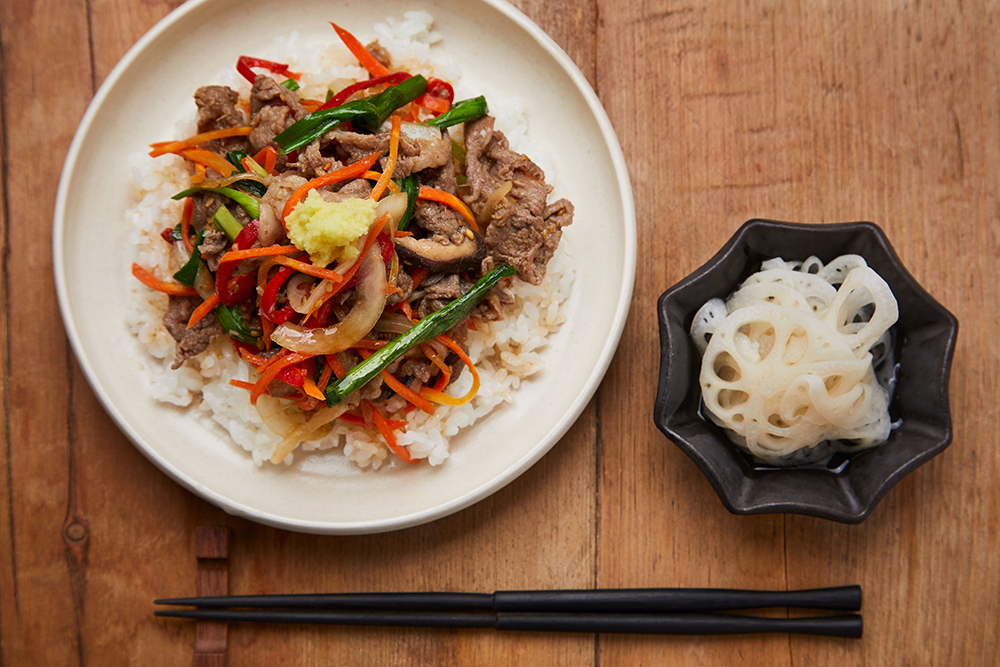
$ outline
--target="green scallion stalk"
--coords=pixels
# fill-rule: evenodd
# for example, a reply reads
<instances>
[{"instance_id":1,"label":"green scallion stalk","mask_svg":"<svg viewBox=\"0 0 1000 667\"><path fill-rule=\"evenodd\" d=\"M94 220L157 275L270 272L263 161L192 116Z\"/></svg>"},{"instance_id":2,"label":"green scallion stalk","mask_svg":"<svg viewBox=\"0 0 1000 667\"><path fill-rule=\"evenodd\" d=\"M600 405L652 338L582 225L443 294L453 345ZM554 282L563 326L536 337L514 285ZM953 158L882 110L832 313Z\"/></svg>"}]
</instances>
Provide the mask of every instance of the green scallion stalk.
<instances>
[{"instance_id":1,"label":"green scallion stalk","mask_svg":"<svg viewBox=\"0 0 1000 667\"><path fill-rule=\"evenodd\" d=\"M392 362L412 347L428 341L449 330L465 318L501 279L515 274L516 270L508 264L502 264L485 276L479 279L469 291L443 308L425 317L417 323L407 332L390 342L353 368L339 380L329 385L325 391L326 403L330 406L338 404L342 399L356 391L387 367Z\"/></svg>"},{"instance_id":2,"label":"green scallion stalk","mask_svg":"<svg viewBox=\"0 0 1000 667\"><path fill-rule=\"evenodd\" d=\"M429 120L425 121L425 124L434 126L443 129L459 124L480 118L488 113L488 108L486 100L484 96L477 97L454 103L449 111Z\"/></svg>"},{"instance_id":3,"label":"green scallion stalk","mask_svg":"<svg viewBox=\"0 0 1000 667\"><path fill-rule=\"evenodd\" d=\"M348 122L370 132L375 132L394 110L411 102L426 91L427 81L422 75L416 75L397 84L376 95L346 103L339 106L314 112L297 121L276 136L274 140L285 153L295 150L312 142L341 123Z\"/></svg>"},{"instance_id":4,"label":"green scallion stalk","mask_svg":"<svg viewBox=\"0 0 1000 667\"><path fill-rule=\"evenodd\" d=\"M246 325L241 312L239 306L228 306L221 304L212 310L220 325L233 338L249 345L256 345L261 336L261 332L250 328Z\"/></svg>"},{"instance_id":5,"label":"green scallion stalk","mask_svg":"<svg viewBox=\"0 0 1000 667\"><path fill-rule=\"evenodd\" d=\"M408 199L407 206L397 226L398 230L405 231L409 225L414 211L419 192L419 184L415 175L411 174L405 178L396 180L401 192L406 194Z\"/></svg>"},{"instance_id":6,"label":"green scallion stalk","mask_svg":"<svg viewBox=\"0 0 1000 667\"><path fill-rule=\"evenodd\" d=\"M175 281L187 287L194 287L195 280L201 264L201 259L200 246L203 240L205 230L201 230L198 234L194 242L194 248L187 262L173 276Z\"/></svg>"},{"instance_id":7,"label":"green scallion stalk","mask_svg":"<svg viewBox=\"0 0 1000 667\"><path fill-rule=\"evenodd\" d=\"M214 188L204 188L194 187L182 191L172 196L172 200L179 200L197 193L202 192L218 194L225 196L231 199L241 206L252 219L259 218L260 212L259 205L259 201L252 196L242 191L226 187Z\"/></svg>"},{"instance_id":8,"label":"green scallion stalk","mask_svg":"<svg viewBox=\"0 0 1000 667\"><path fill-rule=\"evenodd\" d=\"M225 206L220 206L213 216L212 221L215 226L226 234L230 241L234 241L243 228L233 215Z\"/></svg>"}]
</instances>

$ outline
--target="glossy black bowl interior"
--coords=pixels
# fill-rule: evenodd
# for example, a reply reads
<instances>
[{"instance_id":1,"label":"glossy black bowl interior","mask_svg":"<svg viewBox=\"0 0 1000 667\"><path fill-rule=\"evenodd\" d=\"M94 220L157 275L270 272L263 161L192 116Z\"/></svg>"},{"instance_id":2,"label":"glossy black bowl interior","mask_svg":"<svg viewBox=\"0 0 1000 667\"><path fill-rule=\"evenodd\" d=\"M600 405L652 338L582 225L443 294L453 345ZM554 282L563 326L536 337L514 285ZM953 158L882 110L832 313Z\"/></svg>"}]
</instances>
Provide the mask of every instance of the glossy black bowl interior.
<instances>
[{"instance_id":1,"label":"glossy black bowl interior","mask_svg":"<svg viewBox=\"0 0 1000 667\"><path fill-rule=\"evenodd\" d=\"M911 471L946 448L951 441L952 431L948 400L948 380L959 321L927 293L905 269L883 232L876 225L866 222L818 225L753 220L746 222L710 261L659 297L658 308L661 350L659 382L654 415L657 426L700 467L728 509L736 514L797 513L850 523L863 521L889 489ZM888 283L898 302L900 315L895 330L898 373L890 414L901 422L885 444L859 453L828 467L767 469L758 466L731 444L720 429L700 415L699 375L701 358L688 333L695 312L712 297L726 297L766 259L774 257L803 260L814 254L826 263L841 254L859 254Z\"/></svg>"}]
</instances>

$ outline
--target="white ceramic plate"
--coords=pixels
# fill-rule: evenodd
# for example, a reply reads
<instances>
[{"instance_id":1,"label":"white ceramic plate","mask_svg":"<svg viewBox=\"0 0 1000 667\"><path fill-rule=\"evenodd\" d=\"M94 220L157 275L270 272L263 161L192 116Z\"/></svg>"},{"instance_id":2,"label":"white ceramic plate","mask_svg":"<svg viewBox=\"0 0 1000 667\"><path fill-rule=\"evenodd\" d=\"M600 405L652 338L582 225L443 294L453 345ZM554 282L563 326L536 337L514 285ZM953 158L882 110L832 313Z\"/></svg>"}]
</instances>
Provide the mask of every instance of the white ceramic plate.
<instances>
[{"instance_id":1,"label":"white ceramic plate","mask_svg":"<svg viewBox=\"0 0 1000 667\"><path fill-rule=\"evenodd\" d=\"M575 221L563 235L576 263L576 288L567 305L569 319L544 352L546 369L521 386L516 401L452 440L452 456L443 466L397 466L369 472L353 468L339 450L299 456L293 466L255 466L249 454L179 409L147 399L138 373L139 345L125 326L124 300L127 272L128 155L159 139L185 113L194 113L193 91L243 54L252 55L263 35L316 34L335 40L329 19L350 28L364 41L374 36L370 26L388 16L400 17L414 5L392 0L378 4L379 15L372 15L370 3L311 0L192 0L164 19L133 47L105 81L84 116L66 160L55 208L54 259L58 294L68 336L97 396L122 430L151 461L180 484L232 514L290 530L329 534L373 533L417 525L458 511L497 491L535 463L565 434L591 398L611 361L627 315L635 271L635 215L627 171L616 136L595 94L570 58L523 13L497 0L429 0L419 4L433 15L444 40L431 53L461 62L463 81L489 80L491 89L515 91L525 103L531 146L552 156L549 180L576 205Z\"/></svg>"}]
</instances>

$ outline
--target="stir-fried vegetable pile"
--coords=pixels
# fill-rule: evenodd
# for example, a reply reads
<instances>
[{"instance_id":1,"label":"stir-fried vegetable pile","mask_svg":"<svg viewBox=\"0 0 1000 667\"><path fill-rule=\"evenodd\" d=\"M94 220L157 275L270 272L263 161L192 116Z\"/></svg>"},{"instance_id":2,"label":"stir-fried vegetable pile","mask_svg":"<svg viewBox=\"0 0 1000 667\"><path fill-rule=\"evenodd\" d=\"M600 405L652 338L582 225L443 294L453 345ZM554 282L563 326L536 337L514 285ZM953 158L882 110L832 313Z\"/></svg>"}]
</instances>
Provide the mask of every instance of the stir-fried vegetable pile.
<instances>
[{"instance_id":1,"label":"stir-fried vegetable pile","mask_svg":"<svg viewBox=\"0 0 1000 667\"><path fill-rule=\"evenodd\" d=\"M185 201L181 222L162 233L181 263L171 282L160 280L135 263L132 272L146 286L172 296L165 322L180 313L180 323L167 326L178 343L178 363L205 348L217 332L227 335L243 359L254 367L253 381L229 383L245 388L267 424L284 437L271 459L279 463L302 441L322 436L336 418L376 428L390 449L404 461L414 461L395 436L407 423L386 411L387 400L397 395L407 407L433 413L437 404L463 405L475 396L480 379L462 344L471 316L489 294L504 295L502 282L516 270L502 260L483 265L482 216L477 219L463 199L426 176L447 161L462 179L464 152L461 143L449 140L447 130L487 115L484 97L455 102L450 83L392 70L349 33L334 24L337 33L371 77L329 93L324 100L299 99L298 75L281 63L243 56L236 68L260 93L271 74L281 79L272 99L283 102L266 113L289 115L262 149L249 148L265 116L254 97L234 121L223 115L188 139L153 144L150 155L179 155L193 165L192 186L173 197ZM416 209L433 204L449 210L461 223L460 233L443 244L428 231L415 235L410 226ZM401 142L420 142L424 153L443 142L447 153L426 169L402 169ZM370 138L373 151L361 146L347 158L322 154L323 142L340 132L349 132L359 145ZM460 287L452 299L423 287L447 272ZM466 366L472 375L472 388L460 398L443 391ZM507 181L492 198L501 200L512 188ZM275 407L286 414L274 424ZM421 298L427 302L418 314L416 304Z\"/></svg>"}]
</instances>

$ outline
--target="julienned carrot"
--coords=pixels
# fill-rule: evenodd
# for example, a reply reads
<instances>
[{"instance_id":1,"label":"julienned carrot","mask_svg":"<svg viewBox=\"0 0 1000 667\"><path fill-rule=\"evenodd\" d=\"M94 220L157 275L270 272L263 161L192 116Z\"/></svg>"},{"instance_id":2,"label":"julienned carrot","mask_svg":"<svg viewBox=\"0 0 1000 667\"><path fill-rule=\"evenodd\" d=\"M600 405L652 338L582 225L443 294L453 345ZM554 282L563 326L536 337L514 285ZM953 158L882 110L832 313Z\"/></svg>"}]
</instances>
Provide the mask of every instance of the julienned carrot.
<instances>
[{"instance_id":1,"label":"julienned carrot","mask_svg":"<svg viewBox=\"0 0 1000 667\"><path fill-rule=\"evenodd\" d=\"M427 398L436 402L454 406L466 404L474 398L478 391L480 384L480 377L474 365L461 347L446 335L442 334L437 338L450 349L457 354L462 361L466 364L472 374L473 381L472 386L465 396L459 397L453 397L441 391L427 387L421 388L421 394Z\"/></svg>"},{"instance_id":2,"label":"julienned carrot","mask_svg":"<svg viewBox=\"0 0 1000 667\"><path fill-rule=\"evenodd\" d=\"M323 366L320 377L316 384L321 393L324 391L333 373L332 365L328 362L329 355L325 355ZM321 398L325 398L325 396Z\"/></svg>"},{"instance_id":3,"label":"julienned carrot","mask_svg":"<svg viewBox=\"0 0 1000 667\"><path fill-rule=\"evenodd\" d=\"M336 418L338 419L356 425L362 426L367 425L363 417L349 413L344 413ZM404 432L408 424L408 420L392 419L386 419L386 423L392 430L400 430Z\"/></svg>"},{"instance_id":4,"label":"julienned carrot","mask_svg":"<svg viewBox=\"0 0 1000 667\"><path fill-rule=\"evenodd\" d=\"M400 381L387 371L383 370L381 374L384 382L387 385L400 396L412 404L429 414L434 414L435 410L434 406L430 401L411 389Z\"/></svg>"},{"instance_id":5,"label":"julienned carrot","mask_svg":"<svg viewBox=\"0 0 1000 667\"><path fill-rule=\"evenodd\" d=\"M185 199L180 228L183 243L189 252L193 252L194 248L194 244L190 236L190 226L193 215L193 208L194 202L193 198L189 197Z\"/></svg>"},{"instance_id":6,"label":"julienned carrot","mask_svg":"<svg viewBox=\"0 0 1000 667\"><path fill-rule=\"evenodd\" d=\"M307 374L304 378L302 388L304 393L313 398L320 400L324 400L325 396L311 377Z\"/></svg>"},{"instance_id":7,"label":"julienned carrot","mask_svg":"<svg viewBox=\"0 0 1000 667\"><path fill-rule=\"evenodd\" d=\"M450 207L460 214L467 221L474 232L479 233L479 229L475 217L467 205L460 199L454 195L425 185L421 185L418 194L418 199L434 201L444 204Z\"/></svg>"},{"instance_id":8,"label":"julienned carrot","mask_svg":"<svg viewBox=\"0 0 1000 667\"><path fill-rule=\"evenodd\" d=\"M291 354L283 355L276 361L257 370L260 376L255 383L250 395L251 403L255 405L259 397L264 394L270 384L284 368L298 363L313 356L296 352ZM260 371L266 366L266 370Z\"/></svg>"},{"instance_id":9,"label":"julienned carrot","mask_svg":"<svg viewBox=\"0 0 1000 667\"><path fill-rule=\"evenodd\" d=\"M153 158L169 153L173 153L197 146L198 144L217 139L249 135L252 130L251 126L218 129L198 134L182 140L159 142L150 145L152 149L149 154Z\"/></svg>"},{"instance_id":10,"label":"julienned carrot","mask_svg":"<svg viewBox=\"0 0 1000 667\"><path fill-rule=\"evenodd\" d=\"M382 177L383 173L372 171L367 171L361 176L366 179L378 181ZM398 194L400 191L399 187L394 181L390 179L387 184L387 188L394 194Z\"/></svg>"},{"instance_id":11,"label":"julienned carrot","mask_svg":"<svg viewBox=\"0 0 1000 667\"><path fill-rule=\"evenodd\" d=\"M394 171L397 159L400 139L401 119L398 115L393 115L389 144L389 156L382 173L371 193L370 198L376 202L380 199Z\"/></svg>"},{"instance_id":12,"label":"julienned carrot","mask_svg":"<svg viewBox=\"0 0 1000 667\"><path fill-rule=\"evenodd\" d=\"M190 329L202 319L216 307L221 303L217 294L214 292L207 298L193 311L186 328Z\"/></svg>"},{"instance_id":13,"label":"julienned carrot","mask_svg":"<svg viewBox=\"0 0 1000 667\"><path fill-rule=\"evenodd\" d=\"M197 164L213 169L224 177L228 177L236 171L236 167L227 160L216 154L206 150L198 148L190 148L176 152L177 154Z\"/></svg>"},{"instance_id":14,"label":"julienned carrot","mask_svg":"<svg viewBox=\"0 0 1000 667\"><path fill-rule=\"evenodd\" d=\"M282 224L285 225L285 220L298 203L307 195L309 191L335 183L345 179L359 176L368 171L381 155L381 151L370 155L342 168L311 180L299 187L288 199L281 215Z\"/></svg>"},{"instance_id":15,"label":"julienned carrot","mask_svg":"<svg viewBox=\"0 0 1000 667\"><path fill-rule=\"evenodd\" d=\"M240 347L238 350L240 357L252 365L256 368L267 362L267 358L253 353L244 348Z\"/></svg>"},{"instance_id":16,"label":"julienned carrot","mask_svg":"<svg viewBox=\"0 0 1000 667\"><path fill-rule=\"evenodd\" d=\"M172 283L163 281L157 278L151 273L136 263L133 263L131 271L133 276L137 278L144 285L156 291L177 296L199 296L196 290L177 283Z\"/></svg>"},{"instance_id":17,"label":"julienned carrot","mask_svg":"<svg viewBox=\"0 0 1000 667\"><path fill-rule=\"evenodd\" d=\"M275 258L275 263L290 267L302 273L327 280L338 284L344 280L343 276L334 271L320 267L288 257L282 256Z\"/></svg>"},{"instance_id":18,"label":"julienned carrot","mask_svg":"<svg viewBox=\"0 0 1000 667\"><path fill-rule=\"evenodd\" d=\"M365 69L374 77L382 76L389 74L389 70L370 53L353 34L331 22L331 25L335 30L345 45L358 60Z\"/></svg>"},{"instance_id":19,"label":"julienned carrot","mask_svg":"<svg viewBox=\"0 0 1000 667\"><path fill-rule=\"evenodd\" d=\"M394 453L402 460L408 463L417 463L418 461L413 458L405 447L399 445L394 433L387 423L385 419L374 405L367 401L364 402L370 412L372 421L381 433L387 444Z\"/></svg>"},{"instance_id":20,"label":"julienned carrot","mask_svg":"<svg viewBox=\"0 0 1000 667\"><path fill-rule=\"evenodd\" d=\"M219 260L220 263L225 263L243 260L253 258L286 255L302 251L293 245L275 245L271 246L258 248L251 248L244 250L235 250L225 253Z\"/></svg>"}]
</instances>

